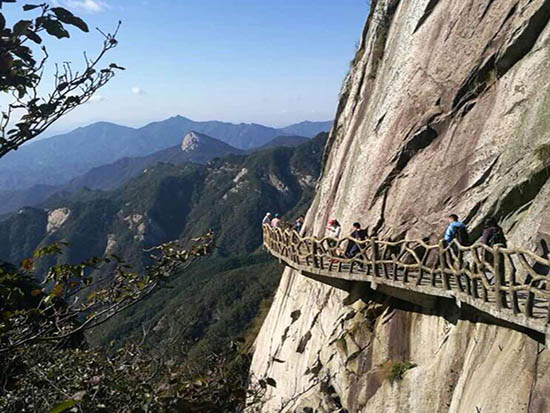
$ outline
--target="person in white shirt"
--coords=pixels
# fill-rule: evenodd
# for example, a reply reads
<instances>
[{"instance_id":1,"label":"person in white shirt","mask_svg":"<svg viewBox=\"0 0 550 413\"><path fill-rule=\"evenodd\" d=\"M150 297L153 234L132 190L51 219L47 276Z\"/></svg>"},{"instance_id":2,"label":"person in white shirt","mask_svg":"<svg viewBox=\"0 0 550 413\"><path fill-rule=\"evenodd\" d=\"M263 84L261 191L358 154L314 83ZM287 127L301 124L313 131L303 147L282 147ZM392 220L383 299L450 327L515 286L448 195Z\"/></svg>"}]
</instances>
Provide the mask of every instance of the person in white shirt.
<instances>
[{"instance_id":1,"label":"person in white shirt","mask_svg":"<svg viewBox=\"0 0 550 413\"><path fill-rule=\"evenodd\" d=\"M327 236L334 239L328 240L328 246L329 244L331 254L336 257L341 257L342 253L339 248L337 248L339 239L341 234L341 224L335 219L330 220L327 228L327 232L328 232ZM332 261L335 262L337 261Z\"/></svg>"},{"instance_id":2,"label":"person in white shirt","mask_svg":"<svg viewBox=\"0 0 550 413\"><path fill-rule=\"evenodd\" d=\"M341 232L341 227L339 223L336 219L331 219L333 220L330 220L327 228L328 232L328 236L332 238L339 239Z\"/></svg>"},{"instance_id":3,"label":"person in white shirt","mask_svg":"<svg viewBox=\"0 0 550 413\"><path fill-rule=\"evenodd\" d=\"M270 212L267 212L265 216L262 221L262 225L271 225L271 223L272 217Z\"/></svg>"}]
</instances>

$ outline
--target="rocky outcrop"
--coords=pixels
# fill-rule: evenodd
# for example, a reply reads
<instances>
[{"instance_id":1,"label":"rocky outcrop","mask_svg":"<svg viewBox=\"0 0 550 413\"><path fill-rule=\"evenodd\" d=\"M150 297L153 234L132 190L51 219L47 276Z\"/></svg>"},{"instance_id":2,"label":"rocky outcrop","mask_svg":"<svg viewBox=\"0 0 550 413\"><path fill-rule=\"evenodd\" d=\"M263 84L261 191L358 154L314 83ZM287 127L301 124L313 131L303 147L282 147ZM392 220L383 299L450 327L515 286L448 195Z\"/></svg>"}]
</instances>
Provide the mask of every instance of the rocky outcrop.
<instances>
[{"instance_id":1,"label":"rocky outcrop","mask_svg":"<svg viewBox=\"0 0 550 413\"><path fill-rule=\"evenodd\" d=\"M57 208L59 209L52 210L48 212L48 219L46 231L49 235L50 234L58 230L67 220L70 216L71 212L69 208Z\"/></svg>"},{"instance_id":2,"label":"rocky outcrop","mask_svg":"<svg viewBox=\"0 0 550 413\"><path fill-rule=\"evenodd\" d=\"M185 135L181 145L181 149L184 153L185 152L196 150L199 146L201 142L201 137L206 136L193 131L192 131Z\"/></svg>"},{"instance_id":3,"label":"rocky outcrop","mask_svg":"<svg viewBox=\"0 0 550 413\"><path fill-rule=\"evenodd\" d=\"M327 220L335 217L347 228L357 219L382 238L429 238L434 243L443 230L448 213L455 212L466 221L475 237L480 235L483 218L493 215L501 222L511 243L544 254L540 240L550 236L550 77L550 0L382 0L374 1L352 68L344 83L336 119L326 150L324 171L305 225L314 235L323 235ZM375 294L364 283L331 284L329 280L311 279L287 269L256 343L251 372L252 381L266 377L274 379L277 387L269 386L259 409L264 412L550 412L550 379L545 373L550 357L540 338L483 320L452 302Z\"/></svg>"}]
</instances>

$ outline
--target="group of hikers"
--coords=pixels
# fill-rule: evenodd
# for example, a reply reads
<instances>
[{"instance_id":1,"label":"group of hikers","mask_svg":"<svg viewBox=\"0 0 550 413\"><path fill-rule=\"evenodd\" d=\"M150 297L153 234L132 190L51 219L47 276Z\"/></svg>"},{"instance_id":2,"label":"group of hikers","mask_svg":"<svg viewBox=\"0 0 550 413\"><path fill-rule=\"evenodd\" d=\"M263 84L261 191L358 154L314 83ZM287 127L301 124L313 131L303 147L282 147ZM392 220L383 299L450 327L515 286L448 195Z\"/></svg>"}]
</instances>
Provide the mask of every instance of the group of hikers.
<instances>
[{"instance_id":1,"label":"group of hikers","mask_svg":"<svg viewBox=\"0 0 550 413\"><path fill-rule=\"evenodd\" d=\"M326 241L334 258L333 263L340 258L354 259L361 251L360 244L354 241L365 241L369 236L368 229L362 227L359 222L354 222L345 243L341 243L342 233L342 225L335 219L330 219L326 231ZM461 222L456 214L451 214L447 217L449 222L445 230L441 241L445 247L450 246L458 260L462 261L463 253L453 241L463 246L468 246L472 245L469 232L465 224ZM507 249L507 241L503 230L498 224L496 218L489 217L484 220L482 233L479 242L488 247L499 246ZM280 214L271 215L268 211L261 224L276 228L295 231L296 235L303 236L307 230L304 226L304 216L300 215L295 221L293 225L281 220ZM537 261L532 268L537 274L544 275L548 274L549 268ZM485 250L484 258L487 263L494 266L494 254L489 250ZM550 249L544 240L541 243L546 260L550 254ZM524 284L529 284L534 276L528 274L524 280ZM500 267L504 267L504 258L501 254L499 259ZM494 284L494 277L487 276L489 283ZM431 238L427 237L422 240L427 244ZM532 285L537 286L540 281L535 281ZM364 264L358 263L361 268Z\"/></svg>"},{"instance_id":2,"label":"group of hikers","mask_svg":"<svg viewBox=\"0 0 550 413\"><path fill-rule=\"evenodd\" d=\"M449 217L449 224L446 229L443 240L445 245L449 245L455 238L462 246L467 246L471 245L470 237L465 224L461 222L456 214L451 214ZM481 238L481 243L491 247L497 245L506 247L507 243L503 229L499 226L497 222L493 217L489 217L484 221L483 230Z\"/></svg>"},{"instance_id":3,"label":"group of hikers","mask_svg":"<svg viewBox=\"0 0 550 413\"><path fill-rule=\"evenodd\" d=\"M276 213L273 215L269 212L267 212L262 221L262 225L268 225L274 228L283 228L283 222L281 219L280 214ZM300 215L295 221L294 225L292 227L293 230L299 233L302 231L305 219L304 215Z\"/></svg>"},{"instance_id":4,"label":"group of hikers","mask_svg":"<svg viewBox=\"0 0 550 413\"><path fill-rule=\"evenodd\" d=\"M449 214L449 223L444 233L443 242L447 247L455 240L463 246L467 246L471 245L469 232L465 224L461 222L456 214ZM491 247L497 245L505 247L507 243L504 232L493 217L489 217L484 222L483 230L481 238L481 243ZM339 240L342 234L342 228L339 222L335 219L331 219L328 223L327 230L328 237ZM348 238L364 241L368 236L368 230L362 228L360 222L355 222L352 227L351 233ZM275 228L283 228L283 223L279 214L272 215L268 212L262 221L262 225L268 225ZM347 258L352 258L359 252L359 248L357 244L349 242L344 253ZM300 215L296 220L292 229L300 234L304 224L304 216Z\"/></svg>"}]
</instances>

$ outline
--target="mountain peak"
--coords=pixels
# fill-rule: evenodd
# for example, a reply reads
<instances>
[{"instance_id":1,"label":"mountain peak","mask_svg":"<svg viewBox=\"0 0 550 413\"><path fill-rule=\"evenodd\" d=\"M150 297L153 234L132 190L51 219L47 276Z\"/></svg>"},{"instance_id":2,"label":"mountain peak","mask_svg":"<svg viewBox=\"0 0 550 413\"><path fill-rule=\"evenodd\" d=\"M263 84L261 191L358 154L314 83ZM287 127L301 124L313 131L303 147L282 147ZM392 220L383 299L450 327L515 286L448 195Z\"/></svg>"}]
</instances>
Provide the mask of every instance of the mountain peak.
<instances>
[{"instance_id":1,"label":"mountain peak","mask_svg":"<svg viewBox=\"0 0 550 413\"><path fill-rule=\"evenodd\" d=\"M184 136L181 145L181 150L184 152L190 152L196 150L201 146L210 146L208 147L224 145L223 146L231 147L214 138L196 131L192 130Z\"/></svg>"},{"instance_id":2,"label":"mountain peak","mask_svg":"<svg viewBox=\"0 0 550 413\"><path fill-rule=\"evenodd\" d=\"M169 118L168 120L191 121L192 121L191 119L180 115L176 115L174 116Z\"/></svg>"}]
</instances>

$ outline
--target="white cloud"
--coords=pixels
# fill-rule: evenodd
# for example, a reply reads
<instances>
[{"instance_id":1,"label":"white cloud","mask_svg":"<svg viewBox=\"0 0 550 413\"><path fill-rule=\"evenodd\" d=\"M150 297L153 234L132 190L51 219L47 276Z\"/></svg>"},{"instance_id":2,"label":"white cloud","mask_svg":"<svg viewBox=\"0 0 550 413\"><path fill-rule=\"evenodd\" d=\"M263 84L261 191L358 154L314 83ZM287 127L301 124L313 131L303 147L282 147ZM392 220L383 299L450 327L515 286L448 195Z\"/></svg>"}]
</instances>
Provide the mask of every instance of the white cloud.
<instances>
[{"instance_id":1,"label":"white cloud","mask_svg":"<svg viewBox=\"0 0 550 413\"><path fill-rule=\"evenodd\" d=\"M136 95L141 95L145 94L144 90L139 87L135 86L136 87L132 87L131 92Z\"/></svg>"},{"instance_id":2,"label":"white cloud","mask_svg":"<svg viewBox=\"0 0 550 413\"><path fill-rule=\"evenodd\" d=\"M81 11L91 12L95 13L104 11L108 8L107 4L101 0L65 0L65 3L68 8L72 9L83 10Z\"/></svg>"},{"instance_id":3,"label":"white cloud","mask_svg":"<svg viewBox=\"0 0 550 413\"><path fill-rule=\"evenodd\" d=\"M91 103L96 103L104 101L105 99L102 95L96 94L90 98L88 102Z\"/></svg>"}]
</instances>

